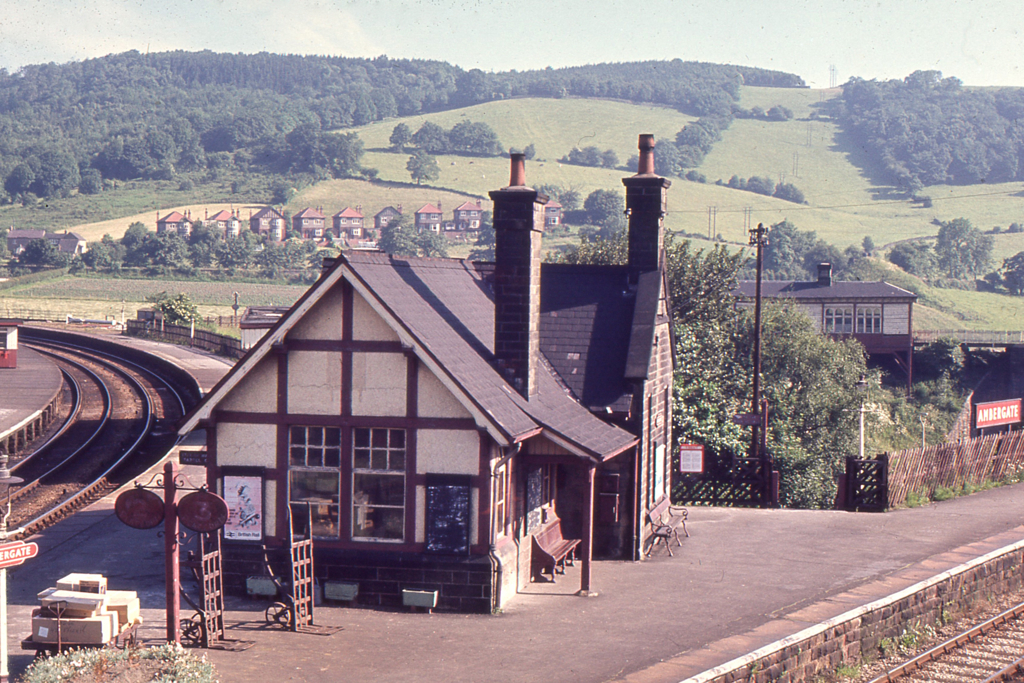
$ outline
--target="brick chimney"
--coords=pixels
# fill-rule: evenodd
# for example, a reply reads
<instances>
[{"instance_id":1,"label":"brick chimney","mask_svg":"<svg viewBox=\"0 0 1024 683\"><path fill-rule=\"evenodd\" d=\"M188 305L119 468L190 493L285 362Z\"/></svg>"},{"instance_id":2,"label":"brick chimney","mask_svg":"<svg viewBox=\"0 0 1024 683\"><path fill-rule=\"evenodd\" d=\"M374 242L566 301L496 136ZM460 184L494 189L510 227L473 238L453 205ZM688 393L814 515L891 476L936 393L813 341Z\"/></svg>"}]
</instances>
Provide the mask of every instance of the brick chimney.
<instances>
[{"instance_id":1,"label":"brick chimney","mask_svg":"<svg viewBox=\"0 0 1024 683\"><path fill-rule=\"evenodd\" d=\"M663 218L666 211L666 191L672 182L654 173L654 135L642 133L639 137L639 158L637 174L622 180L626 188L626 209L628 217L628 260L629 284L634 287L641 273L660 269L664 262L664 241Z\"/></svg>"},{"instance_id":2,"label":"brick chimney","mask_svg":"<svg viewBox=\"0 0 1024 683\"><path fill-rule=\"evenodd\" d=\"M493 223L495 231L495 355L499 368L509 382L528 399L536 393L536 375L539 362L540 283L540 257L544 220L543 211L548 198L525 185L525 154L511 154L510 186L489 193L493 203Z\"/></svg>"},{"instance_id":3,"label":"brick chimney","mask_svg":"<svg viewBox=\"0 0 1024 683\"><path fill-rule=\"evenodd\" d=\"M827 262L818 264L818 275L817 284L821 286L830 287L832 284L832 264Z\"/></svg>"}]
</instances>

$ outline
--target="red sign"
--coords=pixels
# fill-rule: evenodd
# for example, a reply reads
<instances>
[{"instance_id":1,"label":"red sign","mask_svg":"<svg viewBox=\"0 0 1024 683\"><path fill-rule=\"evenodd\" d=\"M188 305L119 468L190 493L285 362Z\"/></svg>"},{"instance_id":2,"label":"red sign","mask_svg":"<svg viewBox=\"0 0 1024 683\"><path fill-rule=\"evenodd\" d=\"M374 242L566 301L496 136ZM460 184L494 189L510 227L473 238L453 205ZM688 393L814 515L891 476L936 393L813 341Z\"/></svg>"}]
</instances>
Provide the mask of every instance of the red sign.
<instances>
[{"instance_id":1,"label":"red sign","mask_svg":"<svg viewBox=\"0 0 1024 683\"><path fill-rule=\"evenodd\" d=\"M115 501L115 513L118 519L131 528L140 529L149 529L158 526L164 519L164 501L156 494L151 491L141 488L134 488L122 492Z\"/></svg>"},{"instance_id":2,"label":"red sign","mask_svg":"<svg viewBox=\"0 0 1024 683\"><path fill-rule=\"evenodd\" d=\"M9 544L0 545L0 568L6 568L20 565L26 560L36 556L39 549L37 544L33 542L17 542Z\"/></svg>"},{"instance_id":3,"label":"red sign","mask_svg":"<svg viewBox=\"0 0 1024 683\"><path fill-rule=\"evenodd\" d=\"M186 495L178 502L177 511L181 523L191 530L202 533L210 533L223 527L227 520L229 512L226 502L220 496L205 490L200 490Z\"/></svg>"},{"instance_id":4,"label":"red sign","mask_svg":"<svg viewBox=\"0 0 1024 683\"><path fill-rule=\"evenodd\" d=\"M976 404L976 428L981 428L1015 424L1021 422L1021 398L1008 400Z\"/></svg>"}]
</instances>

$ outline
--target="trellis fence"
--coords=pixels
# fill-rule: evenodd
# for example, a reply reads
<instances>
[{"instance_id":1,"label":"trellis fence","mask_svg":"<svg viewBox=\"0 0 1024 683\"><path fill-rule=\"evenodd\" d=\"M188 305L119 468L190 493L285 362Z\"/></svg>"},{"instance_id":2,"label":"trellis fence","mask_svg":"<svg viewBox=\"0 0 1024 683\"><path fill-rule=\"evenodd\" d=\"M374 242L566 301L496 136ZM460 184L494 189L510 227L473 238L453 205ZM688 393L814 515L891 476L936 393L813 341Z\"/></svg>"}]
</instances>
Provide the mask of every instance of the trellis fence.
<instances>
[{"instance_id":1,"label":"trellis fence","mask_svg":"<svg viewBox=\"0 0 1024 683\"><path fill-rule=\"evenodd\" d=\"M148 321L128 320L126 324L126 333L133 336L152 338L195 347L234 358L239 358L245 354L238 339L200 329L194 330L194 334L190 327Z\"/></svg>"}]
</instances>

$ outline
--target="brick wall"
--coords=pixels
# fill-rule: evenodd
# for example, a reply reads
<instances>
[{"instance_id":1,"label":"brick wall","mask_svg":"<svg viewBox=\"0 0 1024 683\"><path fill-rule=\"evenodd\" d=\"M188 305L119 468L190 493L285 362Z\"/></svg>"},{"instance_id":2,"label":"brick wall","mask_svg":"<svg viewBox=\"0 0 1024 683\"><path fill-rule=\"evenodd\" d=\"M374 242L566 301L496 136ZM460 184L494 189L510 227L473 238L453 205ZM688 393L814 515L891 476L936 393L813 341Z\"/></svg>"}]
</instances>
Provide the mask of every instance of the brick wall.
<instances>
[{"instance_id":1,"label":"brick wall","mask_svg":"<svg viewBox=\"0 0 1024 683\"><path fill-rule=\"evenodd\" d=\"M943 611L956 612L963 610L979 599L1021 588L1024 575L1024 541L983 556L896 593L799 632L725 664L687 679L682 683L797 683L814 681L816 676L835 670L840 663L856 663L865 655L876 656L883 638L898 638L904 630L913 625L933 625L942 618Z\"/></svg>"}]
</instances>

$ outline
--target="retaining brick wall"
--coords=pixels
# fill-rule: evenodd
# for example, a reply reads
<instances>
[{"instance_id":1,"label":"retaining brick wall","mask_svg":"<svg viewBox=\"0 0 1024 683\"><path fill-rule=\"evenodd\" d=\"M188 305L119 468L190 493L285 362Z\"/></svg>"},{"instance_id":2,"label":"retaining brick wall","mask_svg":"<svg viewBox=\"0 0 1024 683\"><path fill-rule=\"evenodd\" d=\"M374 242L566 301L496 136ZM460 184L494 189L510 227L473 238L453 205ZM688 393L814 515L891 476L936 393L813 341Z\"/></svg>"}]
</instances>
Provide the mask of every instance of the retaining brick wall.
<instances>
[{"instance_id":1,"label":"retaining brick wall","mask_svg":"<svg viewBox=\"0 0 1024 683\"><path fill-rule=\"evenodd\" d=\"M1017 590L1024 584L1024 540L983 556L891 595L794 634L737 659L688 679L682 683L789 683L812 682L817 675L834 670L843 662L854 664L865 655L876 656L882 639L899 637L908 627L934 625L943 617L943 611L954 613L966 609L977 600L1001 593Z\"/></svg>"}]
</instances>

